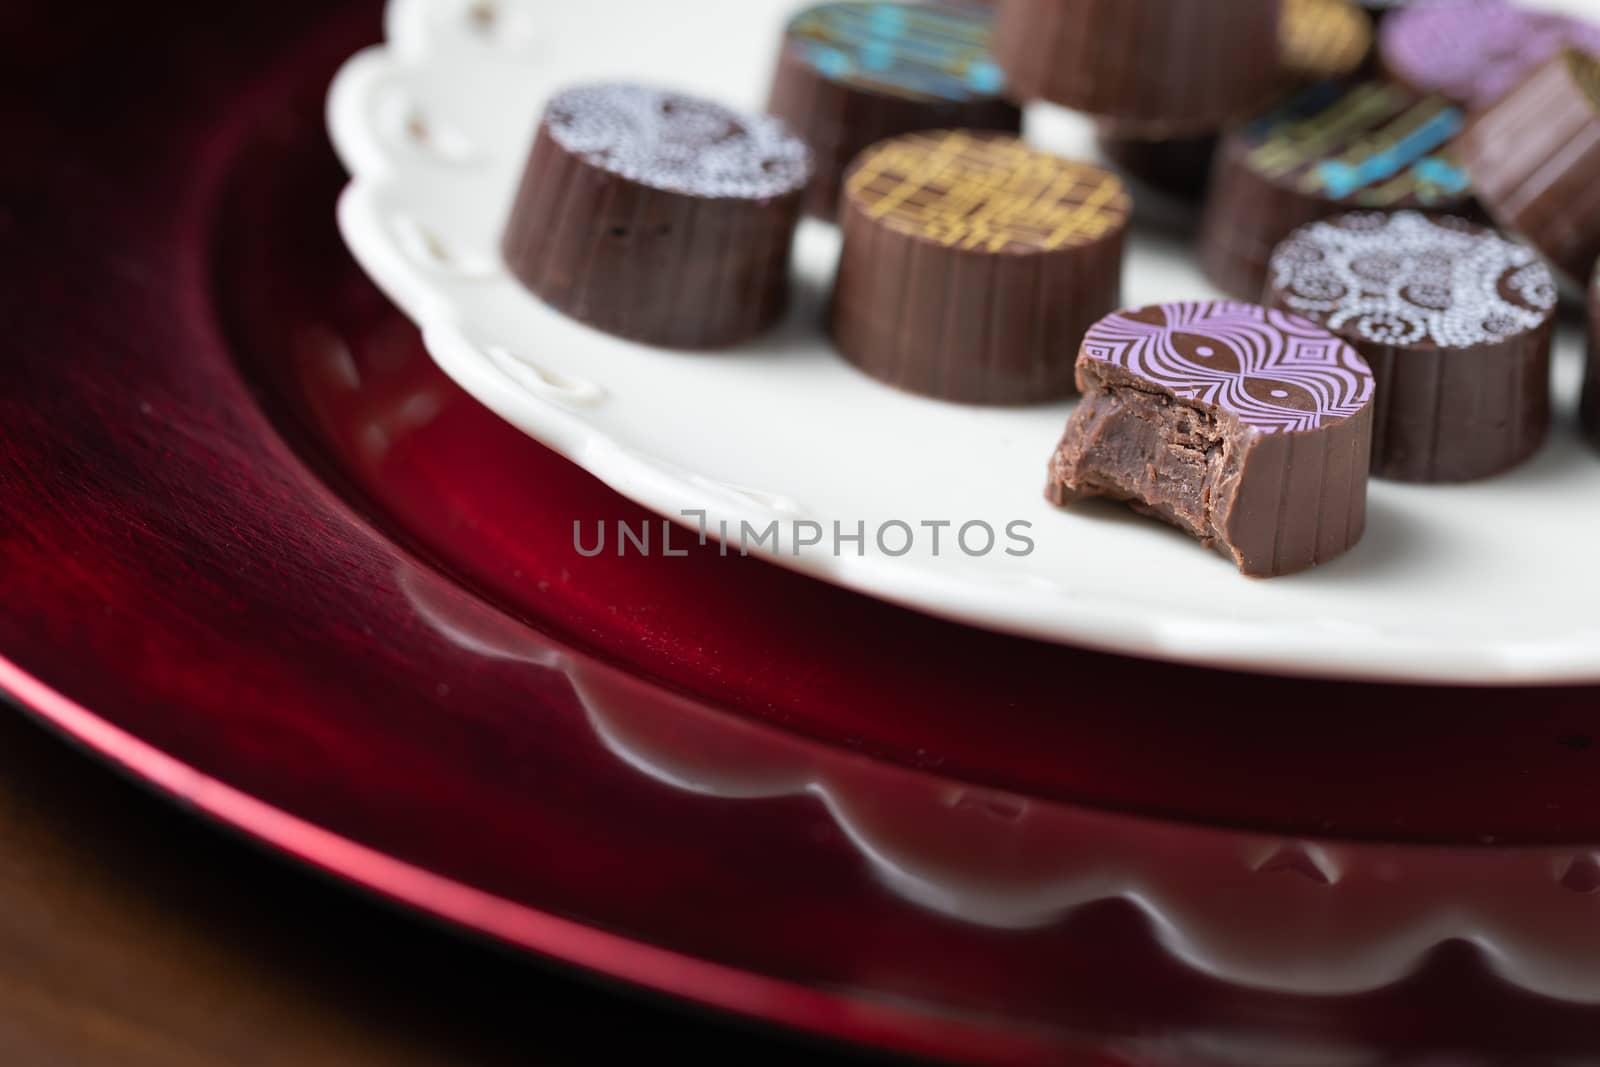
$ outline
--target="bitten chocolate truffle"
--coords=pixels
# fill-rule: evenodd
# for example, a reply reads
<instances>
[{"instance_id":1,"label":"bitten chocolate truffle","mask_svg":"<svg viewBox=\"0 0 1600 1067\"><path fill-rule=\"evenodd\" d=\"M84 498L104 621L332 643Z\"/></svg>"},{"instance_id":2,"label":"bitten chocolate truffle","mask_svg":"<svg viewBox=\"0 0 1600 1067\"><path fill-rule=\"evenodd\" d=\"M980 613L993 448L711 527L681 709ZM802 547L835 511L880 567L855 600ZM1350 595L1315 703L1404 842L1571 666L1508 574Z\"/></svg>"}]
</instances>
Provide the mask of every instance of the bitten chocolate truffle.
<instances>
[{"instance_id":1,"label":"bitten chocolate truffle","mask_svg":"<svg viewBox=\"0 0 1600 1067\"><path fill-rule=\"evenodd\" d=\"M1372 48L1373 38L1371 18L1346 0L1284 0L1280 25L1280 45L1284 92L1301 90L1308 84L1351 75L1361 68ZM1154 139L1125 134L1114 123L1103 121L1096 125L1100 150L1124 175L1150 188L1181 199L1197 199L1203 195L1210 176L1217 140L1216 131L1185 137Z\"/></svg>"},{"instance_id":2,"label":"bitten chocolate truffle","mask_svg":"<svg viewBox=\"0 0 1600 1067\"><path fill-rule=\"evenodd\" d=\"M1421 93L1437 92L1471 111L1494 104L1540 65L1568 46L1600 52L1600 26L1562 14L1536 10L1505 0L1431 0L1408 7L1385 20L1379 38L1379 60L1389 76Z\"/></svg>"},{"instance_id":3,"label":"bitten chocolate truffle","mask_svg":"<svg viewBox=\"0 0 1600 1067\"><path fill-rule=\"evenodd\" d=\"M1296 572L1330 560L1356 544L1364 531L1374 384L1370 369L1354 349L1316 324L1292 314L1243 303L1207 302L1160 305L1116 312L1089 330L1077 360L1078 380L1084 395L1050 464L1046 496L1059 506L1099 496L1127 502L1134 510L1177 527L1230 557L1246 576L1269 577Z\"/></svg>"},{"instance_id":4,"label":"bitten chocolate truffle","mask_svg":"<svg viewBox=\"0 0 1600 1067\"><path fill-rule=\"evenodd\" d=\"M1481 203L1498 224L1532 243L1576 288L1585 284L1600 254L1600 198L1594 194L1600 171L1600 59L1570 50L1539 67L1523 83L1473 120L1459 141L1459 153L1471 173Z\"/></svg>"},{"instance_id":5,"label":"bitten chocolate truffle","mask_svg":"<svg viewBox=\"0 0 1600 1067\"><path fill-rule=\"evenodd\" d=\"M1025 403L1060 398L1073 390L1073 357L1087 327L1119 303L1121 264L1130 203L1118 179L1107 170L1034 151L1012 137L967 131L908 134L863 153L847 178L842 211L843 249L831 311L831 331L842 354L866 374L909 391L967 403Z\"/></svg>"},{"instance_id":6,"label":"bitten chocolate truffle","mask_svg":"<svg viewBox=\"0 0 1600 1067\"><path fill-rule=\"evenodd\" d=\"M1252 300L1261 297L1271 255L1278 243L1303 224L1353 209L1384 210L1422 209L1457 214L1471 211L1470 180L1447 146L1464 125L1465 115L1439 96L1419 98L1398 87L1371 80L1349 87L1330 82L1315 86L1270 113L1227 134L1219 150L1199 236L1201 265L1209 280L1231 295Z\"/></svg>"},{"instance_id":7,"label":"bitten chocolate truffle","mask_svg":"<svg viewBox=\"0 0 1600 1067\"><path fill-rule=\"evenodd\" d=\"M790 249L811 167L811 152L779 119L740 115L716 104L644 86L611 84L568 89L553 98L544 114L502 240L502 253L511 272L538 297L570 316L606 332L656 345L686 348L723 348L758 334L780 317L788 301Z\"/></svg>"},{"instance_id":8,"label":"bitten chocolate truffle","mask_svg":"<svg viewBox=\"0 0 1600 1067\"><path fill-rule=\"evenodd\" d=\"M1588 306L1589 340L1586 374L1581 403L1581 419L1584 432L1590 442L1595 448L1600 449L1600 268L1596 273L1588 288Z\"/></svg>"},{"instance_id":9,"label":"bitten chocolate truffle","mask_svg":"<svg viewBox=\"0 0 1600 1067\"><path fill-rule=\"evenodd\" d=\"M767 110L790 123L815 151L817 173L806 197L806 212L831 221L837 217L843 173L858 154L873 144L901 134L932 129L971 128L1017 133L1023 124L1020 110L1001 95L1005 79L990 53L994 16L989 8L942 3L841 2L824 4L802 11L787 26Z\"/></svg>"},{"instance_id":10,"label":"bitten chocolate truffle","mask_svg":"<svg viewBox=\"0 0 1600 1067\"><path fill-rule=\"evenodd\" d=\"M1263 106L1279 85L1279 0L1015 0L1001 0L994 50L1018 99L1042 99L1115 122L1124 133L1171 137L1214 130L1225 122Z\"/></svg>"},{"instance_id":11,"label":"bitten chocolate truffle","mask_svg":"<svg viewBox=\"0 0 1600 1067\"><path fill-rule=\"evenodd\" d=\"M1550 358L1557 293L1553 275L1533 251L1465 220L1406 212L1395 214L1351 213L1301 228L1279 247L1272 260L1268 304L1316 321L1353 345L1373 370L1377 382L1372 471L1377 476L1415 482L1458 482L1497 474L1529 458L1546 439L1550 416Z\"/></svg>"}]
</instances>

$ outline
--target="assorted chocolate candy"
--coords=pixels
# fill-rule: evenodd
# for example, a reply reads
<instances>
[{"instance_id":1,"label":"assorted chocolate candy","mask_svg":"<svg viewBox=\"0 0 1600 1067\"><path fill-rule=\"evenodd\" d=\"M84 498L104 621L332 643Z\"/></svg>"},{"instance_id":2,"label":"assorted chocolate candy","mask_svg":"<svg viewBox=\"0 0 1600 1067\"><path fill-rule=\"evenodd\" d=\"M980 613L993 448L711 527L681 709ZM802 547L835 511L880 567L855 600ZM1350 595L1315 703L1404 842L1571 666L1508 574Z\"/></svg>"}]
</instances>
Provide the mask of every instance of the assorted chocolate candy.
<instances>
[{"instance_id":1,"label":"assorted chocolate candy","mask_svg":"<svg viewBox=\"0 0 1600 1067\"><path fill-rule=\"evenodd\" d=\"M1553 275L1532 250L1464 220L1405 212L1347 214L1297 230L1273 255L1267 304L1313 319L1349 342L1370 364L1377 381L1372 468L1378 476L1416 482L1456 482L1497 474L1525 460L1544 442L1550 419L1550 358L1557 293Z\"/></svg>"},{"instance_id":2,"label":"assorted chocolate candy","mask_svg":"<svg viewBox=\"0 0 1600 1067\"><path fill-rule=\"evenodd\" d=\"M766 115L753 116L657 87L612 83L567 89L548 102L502 237L506 266L533 294L572 318L641 343L694 349L733 346L772 326L787 307L791 246L802 212L839 225L841 255L825 326L842 358L885 385L954 403L1018 405L1082 395L1049 466L1047 496L1058 505L1109 496L1225 552L1244 574L1267 577L1307 569L1348 551L1363 533L1368 475L1414 482L1463 482L1509 471L1535 453L1549 432L1551 350L1560 276L1589 282L1592 357L1582 405L1585 430L1600 448L1600 28L1497 0L1047 0L944 0L926 3L834 2L797 11L783 31ZM1147 186L1206 199L1196 253L1209 280L1245 302L1182 302L1119 311L1123 252L1133 202L1114 172L1032 149L1017 135L1030 100L1078 109L1096 121L1103 152ZM1365 76L1378 14L1382 76Z\"/></svg>"},{"instance_id":3,"label":"assorted chocolate candy","mask_svg":"<svg viewBox=\"0 0 1600 1067\"><path fill-rule=\"evenodd\" d=\"M1034 151L1015 138L978 132L943 131L905 135L865 152L847 178L842 211L843 249L831 311L831 333L843 356L872 377L913 392L968 403L1030 403L1071 394L1076 346L1091 323L1118 305L1129 199L1113 172Z\"/></svg>"},{"instance_id":4,"label":"assorted chocolate candy","mask_svg":"<svg viewBox=\"0 0 1600 1067\"><path fill-rule=\"evenodd\" d=\"M788 299L790 250L813 161L808 147L776 118L740 115L715 103L639 85L607 84L568 89L552 99L545 112L501 242L509 270L537 296L571 317L613 334L663 346L707 349L732 345L760 333L782 315Z\"/></svg>"},{"instance_id":5,"label":"assorted chocolate candy","mask_svg":"<svg viewBox=\"0 0 1600 1067\"><path fill-rule=\"evenodd\" d=\"M1002 96L1005 78L990 52L994 15L987 7L947 3L838 2L819 5L801 12L789 23L781 48L768 105L769 112L788 121L813 148L818 172L805 200L808 213L831 221L836 216L843 173L859 153L879 141L919 130L967 128L1019 132L1022 112Z\"/></svg>"},{"instance_id":6,"label":"assorted chocolate candy","mask_svg":"<svg viewBox=\"0 0 1600 1067\"><path fill-rule=\"evenodd\" d=\"M1449 144L1466 123L1463 111L1438 96L1420 97L1392 84L1369 80L1351 86L1328 81L1303 92L1271 112L1228 133L1219 151L1199 238L1201 265L1209 280L1229 294L1246 299L1260 298L1273 248L1299 225L1351 209L1463 211L1471 207L1468 173L1455 158Z\"/></svg>"},{"instance_id":7,"label":"assorted chocolate candy","mask_svg":"<svg viewBox=\"0 0 1600 1067\"><path fill-rule=\"evenodd\" d=\"M1116 312L1089 329L1076 362L1082 396L1050 465L1047 496L1059 506L1092 497L1108 497L1176 527L1232 558L1243 574L1265 578L1300 571L1343 554L1359 540L1364 530L1375 382L1367 364L1352 347L1320 326L1294 315L1245 303L1199 302L1161 305Z\"/></svg>"}]
</instances>

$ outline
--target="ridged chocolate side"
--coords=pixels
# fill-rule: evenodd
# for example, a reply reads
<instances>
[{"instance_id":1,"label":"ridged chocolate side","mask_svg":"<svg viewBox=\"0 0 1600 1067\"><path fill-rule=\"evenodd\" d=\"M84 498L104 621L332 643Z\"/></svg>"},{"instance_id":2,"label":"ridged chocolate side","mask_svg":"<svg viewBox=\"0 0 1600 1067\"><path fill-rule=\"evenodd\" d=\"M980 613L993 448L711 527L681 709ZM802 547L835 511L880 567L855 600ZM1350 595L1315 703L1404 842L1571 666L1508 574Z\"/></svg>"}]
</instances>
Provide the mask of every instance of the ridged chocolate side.
<instances>
[{"instance_id":1,"label":"ridged chocolate side","mask_svg":"<svg viewBox=\"0 0 1600 1067\"><path fill-rule=\"evenodd\" d=\"M1007 76L1010 93L1020 99L1043 99L1157 135L1208 131L1263 104L1279 83L1278 44L1279 0L1002 0L998 8L995 53Z\"/></svg>"},{"instance_id":2,"label":"ridged chocolate side","mask_svg":"<svg viewBox=\"0 0 1600 1067\"><path fill-rule=\"evenodd\" d=\"M833 222L837 218L843 177L853 159L874 143L907 133L928 130L963 128L1015 133L1022 129L1022 113L1012 102L996 97L977 97L966 100L918 98L890 94L829 78L785 43L781 52L766 111L787 121L812 148L817 171L803 201L806 214Z\"/></svg>"},{"instance_id":3,"label":"ridged chocolate side","mask_svg":"<svg viewBox=\"0 0 1600 1067\"><path fill-rule=\"evenodd\" d=\"M1463 482L1495 475L1526 461L1546 441L1550 420L1550 354L1554 320L1537 330L1498 344L1455 350L1445 349L1417 350L1346 338L1367 360L1376 377L1372 474L1380 478L1421 483ZM1275 294L1268 298L1269 305L1282 307Z\"/></svg>"},{"instance_id":4,"label":"ridged chocolate side","mask_svg":"<svg viewBox=\"0 0 1600 1067\"><path fill-rule=\"evenodd\" d=\"M788 303L790 247L801 210L802 189L774 199L711 198L658 189L606 171L562 147L541 122L502 240L502 254L513 275L548 304L576 319L612 334L666 347L711 348L730 346L760 333L781 317Z\"/></svg>"},{"instance_id":5,"label":"ridged chocolate side","mask_svg":"<svg viewBox=\"0 0 1600 1067\"><path fill-rule=\"evenodd\" d=\"M1090 325L1119 305L1125 226L1087 245L1046 252L1016 253L953 248L882 225L847 195L842 211L844 244L831 311L831 330L837 347L849 361L874 378L911 392L972 404L1023 404L1057 399L1074 393L1074 363L1079 345Z\"/></svg>"},{"instance_id":6,"label":"ridged chocolate side","mask_svg":"<svg viewBox=\"0 0 1600 1067\"><path fill-rule=\"evenodd\" d=\"M1500 101L1477 115L1458 140L1458 152L1470 171L1481 203L1502 227L1522 235L1570 280L1581 286L1600 257L1600 133L1600 62L1570 51L1547 61Z\"/></svg>"},{"instance_id":7,"label":"ridged chocolate side","mask_svg":"<svg viewBox=\"0 0 1600 1067\"><path fill-rule=\"evenodd\" d=\"M1588 439L1596 448L1600 450L1600 269L1588 288L1589 346L1585 382L1581 406L1581 417L1583 429Z\"/></svg>"},{"instance_id":8,"label":"ridged chocolate side","mask_svg":"<svg viewBox=\"0 0 1600 1067\"><path fill-rule=\"evenodd\" d=\"M1175 526L1231 557L1245 576L1273 577L1304 570L1340 556L1359 541L1365 529L1373 406L1369 403L1355 415L1305 432L1263 433L1244 426L1229 412L1185 399L1116 365L1086 359L1079 365L1084 398L1074 412L1051 463L1046 497L1059 505L1099 495L1128 502L1134 509ZM1142 445L1129 450L1129 440Z\"/></svg>"}]
</instances>

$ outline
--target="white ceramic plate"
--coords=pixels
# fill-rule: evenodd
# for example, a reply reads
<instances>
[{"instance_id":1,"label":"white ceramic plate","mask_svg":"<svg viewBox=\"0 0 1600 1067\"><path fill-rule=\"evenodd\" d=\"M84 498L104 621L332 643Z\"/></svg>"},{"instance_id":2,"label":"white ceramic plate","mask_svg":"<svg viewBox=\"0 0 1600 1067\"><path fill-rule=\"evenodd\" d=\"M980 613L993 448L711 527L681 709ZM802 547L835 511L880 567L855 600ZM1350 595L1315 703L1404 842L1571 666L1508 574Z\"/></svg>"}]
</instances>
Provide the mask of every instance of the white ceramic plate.
<instances>
[{"instance_id":1,"label":"white ceramic plate","mask_svg":"<svg viewBox=\"0 0 1600 1067\"><path fill-rule=\"evenodd\" d=\"M1549 444L1529 465L1491 481L1453 488L1373 484L1368 534L1348 556L1302 575L1256 582L1176 532L1109 507L1061 512L1042 500L1045 468L1070 405L1011 410L968 408L904 395L864 377L832 353L817 324L838 246L832 227L805 223L796 252L799 297L785 325L764 340L735 351L699 356L625 343L570 321L529 296L501 267L497 238L544 100L566 83L611 78L655 81L758 109L790 0L392 0L387 19L388 44L353 57L335 82L328 107L333 139L354 177L339 206L339 226L361 264L421 328L443 370L490 409L665 517L704 510L712 528L781 524L777 562L850 588L981 627L1148 656L1282 672L1482 683L1600 679L1600 457L1582 446L1573 423L1583 343L1570 326L1561 335L1557 367L1558 419ZM1213 296L1181 240L1141 231L1129 244L1124 293L1129 304ZM1029 113L1029 139L1068 156L1093 155L1088 123L1054 108ZM998 532L995 550L971 557L953 545L955 528L976 521ZM873 533L894 520L913 527L913 550L893 557L874 543ZM868 531L864 550L833 551L833 523ZM1022 521L1036 549L1024 556L1007 555L1006 528ZM825 543L794 555L792 534L821 524ZM929 522L952 521L934 555ZM596 516L570 516L593 537ZM887 547L898 552L905 534L891 527ZM982 527L971 528L968 547L983 548ZM1593 10L1593 0L1567 0L1561 7Z\"/></svg>"}]
</instances>

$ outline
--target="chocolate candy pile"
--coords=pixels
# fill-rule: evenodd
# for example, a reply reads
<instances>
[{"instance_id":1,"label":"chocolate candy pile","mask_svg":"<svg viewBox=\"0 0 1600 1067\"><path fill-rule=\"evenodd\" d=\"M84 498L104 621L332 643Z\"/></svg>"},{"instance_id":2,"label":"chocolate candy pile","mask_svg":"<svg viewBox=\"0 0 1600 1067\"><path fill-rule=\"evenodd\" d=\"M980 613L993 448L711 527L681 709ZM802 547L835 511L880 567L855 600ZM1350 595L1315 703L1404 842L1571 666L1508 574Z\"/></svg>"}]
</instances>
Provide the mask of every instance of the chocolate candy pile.
<instances>
[{"instance_id":1,"label":"chocolate candy pile","mask_svg":"<svg viewBox=\"0 0 1600 1067\"><path fill-rule=\"evenodd\" d=\"M742 116L715 104L635 84L575 87L549 103L503 239L506 262L535 295L584 323L649 344L701 348L737 345L773 324L787 306L789 246L802 213L840 225L844 246L826 327L842 357L867 375L899 388L956 403L1027 404L1083 393L1050 466L1047 496L1061 505L1097 495L1120 500L1225 552L1248 575L1301 571L1347 551L1362 536L1368 475L1417 482L1460 482L1505 472L1537 452L1550 426L1550 353L1560 280L1580 289L1600 254L1600 27L1494 0L947 0L935 3L834 2L796 12L781 41L766 116ZM1233 298L1119 310L1123 249L1136 201L1187 199L1201 209L1195 254L1208 279ZM1088 114L1115 169L1054 157L1025 144L1021 106L1037 100ZM1584 423L1600 445L1600 372L1590 369Z\"/></svg>"}]
</instances>

